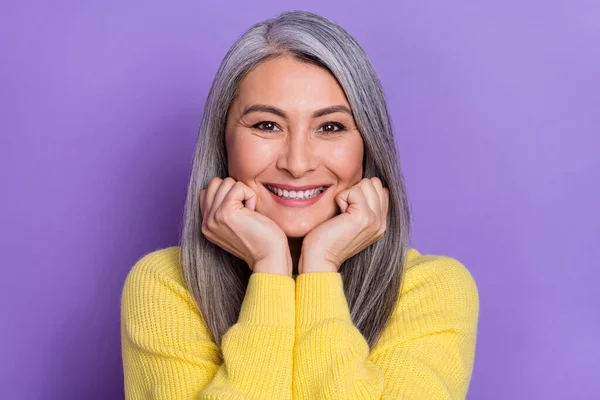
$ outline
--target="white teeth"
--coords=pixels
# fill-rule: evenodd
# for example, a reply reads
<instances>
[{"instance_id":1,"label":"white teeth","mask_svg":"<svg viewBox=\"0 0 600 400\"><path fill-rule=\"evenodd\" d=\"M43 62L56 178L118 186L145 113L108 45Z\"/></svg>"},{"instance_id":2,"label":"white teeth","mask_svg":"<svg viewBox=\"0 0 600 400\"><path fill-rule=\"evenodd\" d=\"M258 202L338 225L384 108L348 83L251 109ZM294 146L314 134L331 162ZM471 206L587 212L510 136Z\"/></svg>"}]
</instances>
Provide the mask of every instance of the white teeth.
<instances>
[{"instance_id":1,"label":"white teeth","mask_svg":"<svg viewBox=\"0 0 600 400\"><path fill-rule=\"evenodd\" d=\"M325 188L321 187L303 191L290 191L283 189L277 188L267 184L267 188L274 193L280 197L287 198L297 199L301 200L310 198L315 197L321 193Z\"/></svg>"}]
</instances>

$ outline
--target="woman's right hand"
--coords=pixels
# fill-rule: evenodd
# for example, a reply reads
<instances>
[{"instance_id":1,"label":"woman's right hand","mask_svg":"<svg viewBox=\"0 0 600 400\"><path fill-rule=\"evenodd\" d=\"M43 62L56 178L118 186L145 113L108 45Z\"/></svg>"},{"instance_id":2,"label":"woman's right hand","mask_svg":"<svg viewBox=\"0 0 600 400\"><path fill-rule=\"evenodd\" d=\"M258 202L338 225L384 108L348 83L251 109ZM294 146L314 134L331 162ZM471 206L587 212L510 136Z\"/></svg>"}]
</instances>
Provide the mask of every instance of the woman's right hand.
<instances>
[{"instance_id":1,"label":"woman's right hand","mask_svg":"<svg viewBox=\"0 0 600 400\"><path fill-rule=\"evenodd\" d=\"M202 233L208 240L245 261L253 272L265 272L292 275L292 263L286 235L274 221L255 211L257 196L254 190L240 181L236 181L230 177L223 179L216 177L211 179L207 189L200 190L200 203L202 218Z\"/></svg>"}]
</instances>

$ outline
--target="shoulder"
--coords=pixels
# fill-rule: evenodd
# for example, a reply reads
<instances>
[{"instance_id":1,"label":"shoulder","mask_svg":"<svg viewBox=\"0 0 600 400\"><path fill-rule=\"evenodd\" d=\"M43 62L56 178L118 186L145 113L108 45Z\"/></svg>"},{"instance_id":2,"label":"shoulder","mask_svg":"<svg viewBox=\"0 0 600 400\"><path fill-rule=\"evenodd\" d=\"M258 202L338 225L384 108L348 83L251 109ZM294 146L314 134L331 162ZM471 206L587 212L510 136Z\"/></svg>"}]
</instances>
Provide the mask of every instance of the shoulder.
<instances>
[{"instance_id":1,"label":"shoulder","mask_svg":"<svg viewBox=\"0 0 600 400\"><path fill-rule=\"evenodd\" d=\"M417 311L432 318L441 318L449 324L457 324L463 327L473 328L477 321L479 310L479 295L476 281L467 267L461 262L453 257L442 255L422 254L415 249L409 249L397 308L400 313L413 313Z\"/></svg>"},{"instance_id":2,"label":"shoulder","mask_svg":"<svg viewBox=\"0 0 600 400\"><path fill-rule=\"evenodd\" d=\"M208 327L200 312L192 295L185 284L182 265L180 261L180 247L173 246L148 253L137 260L128 273L123 286L121 300L121 332L124 351L130 352L142 349L152 353L173 355L183 350L191 354L198 351L199 347L215 349Z\"/></svg>"},{"instance_id":3,"label":"shoulder","mask_svg":"<svg viewBox=\"0 0 600 400\"><path fill-rule=\"evenodd\" d=\"M138 259L130 270L127 276L126 282L131 280L138 279L146 280L149 279L155 279L159 277L168 278L183 283L183 275L180 257L180 246L173 246L153 251L144 255Z\"/></svg>"},{"instance_id":4,"label":"shoulder","mask_svg":"<svg viewBox=\"0 0 600 400\"><path fill-rule=\"evenodd\" d=\"M124 309L131 305L137 310L147 310L153 307L163 307L168 304L167 299L171 301L176 298L177 302L192 309L196 308L192 295L187 289L184 279L179 246L174 246L152 251L137 260L128 273L123 286L121 302Z\"/></svg>"},{"instance_id":5,"label":"shoulder","mask_svg":"<svg viewBox=\"0 0 600 400\"><path fill-rule=\"evenodd\" d=\"M453 287L462 291L472 291L477 292L477 286L474 277L466 266L460 261L450 256L440 255L422 254L412 247L408 252L407 260L405 270L402 293L408 292L424 284L436 284L446 288Z\"/></svg>"}]
</instances>

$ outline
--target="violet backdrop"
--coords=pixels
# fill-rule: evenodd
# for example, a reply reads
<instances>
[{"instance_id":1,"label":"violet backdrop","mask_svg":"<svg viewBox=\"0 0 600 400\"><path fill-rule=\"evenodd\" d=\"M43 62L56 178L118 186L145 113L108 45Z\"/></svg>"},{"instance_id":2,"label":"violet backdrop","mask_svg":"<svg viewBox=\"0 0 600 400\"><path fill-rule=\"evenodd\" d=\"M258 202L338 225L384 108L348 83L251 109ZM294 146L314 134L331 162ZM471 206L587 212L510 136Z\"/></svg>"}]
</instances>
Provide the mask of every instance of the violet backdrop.
<instances>
[{"instance_id":1,"label":"violet backdrop","mask_svg":"<svg viewBox=\"0 0 600 400\"><path fill-rule=\"evenodd\" d=\"M600 399L600 312L598 292L600 249L600 189L600 1L479 1L224 1L132 2L63 0L50 2L2 1L0 8L0 174L1 181L0 246L2 264L0 397L14 399L123 399L119 327L120 294L127 271L145 253L177 243L186 187L197 131L209 85L224 54L239 35L252 24L290 8L318 12L347 28L364 46L381 78L389 103L414 216L413 246L423 253L451 255L465 264L476 280L480 295L480 315L475 364L468 399Z\"/></svg>"}]
</instances>

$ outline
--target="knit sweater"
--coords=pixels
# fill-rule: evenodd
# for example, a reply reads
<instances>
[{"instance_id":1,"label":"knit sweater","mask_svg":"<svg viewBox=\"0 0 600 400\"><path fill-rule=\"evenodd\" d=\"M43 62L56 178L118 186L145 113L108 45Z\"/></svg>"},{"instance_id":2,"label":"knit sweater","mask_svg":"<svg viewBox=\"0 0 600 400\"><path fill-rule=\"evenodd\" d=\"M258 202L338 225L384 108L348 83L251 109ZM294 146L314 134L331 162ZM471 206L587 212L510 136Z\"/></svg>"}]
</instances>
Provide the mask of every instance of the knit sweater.
<instances>
[{"instance_id":1,"label":"knit sweater","mask_svg":"<svg viewBox=\"0 0 600 400\"><path fill-rule=\"evenodd\" d=\"M121 331L125 394L127 399L388 399L465 399L471 378L475 353L479 307L478 289L472 276L463 264L448 256L422 255L415 249L408 249L406 269L397 304L376 345L370 352L367 342L352 322L340 272L311 272L292 277L262 272L250 276L237 322L222 337L222 358L190 293L186 288L178 255L179 247L175 246L148 253L136 262L125 280L121 301Z\"/></svg>"}]
</instances>

